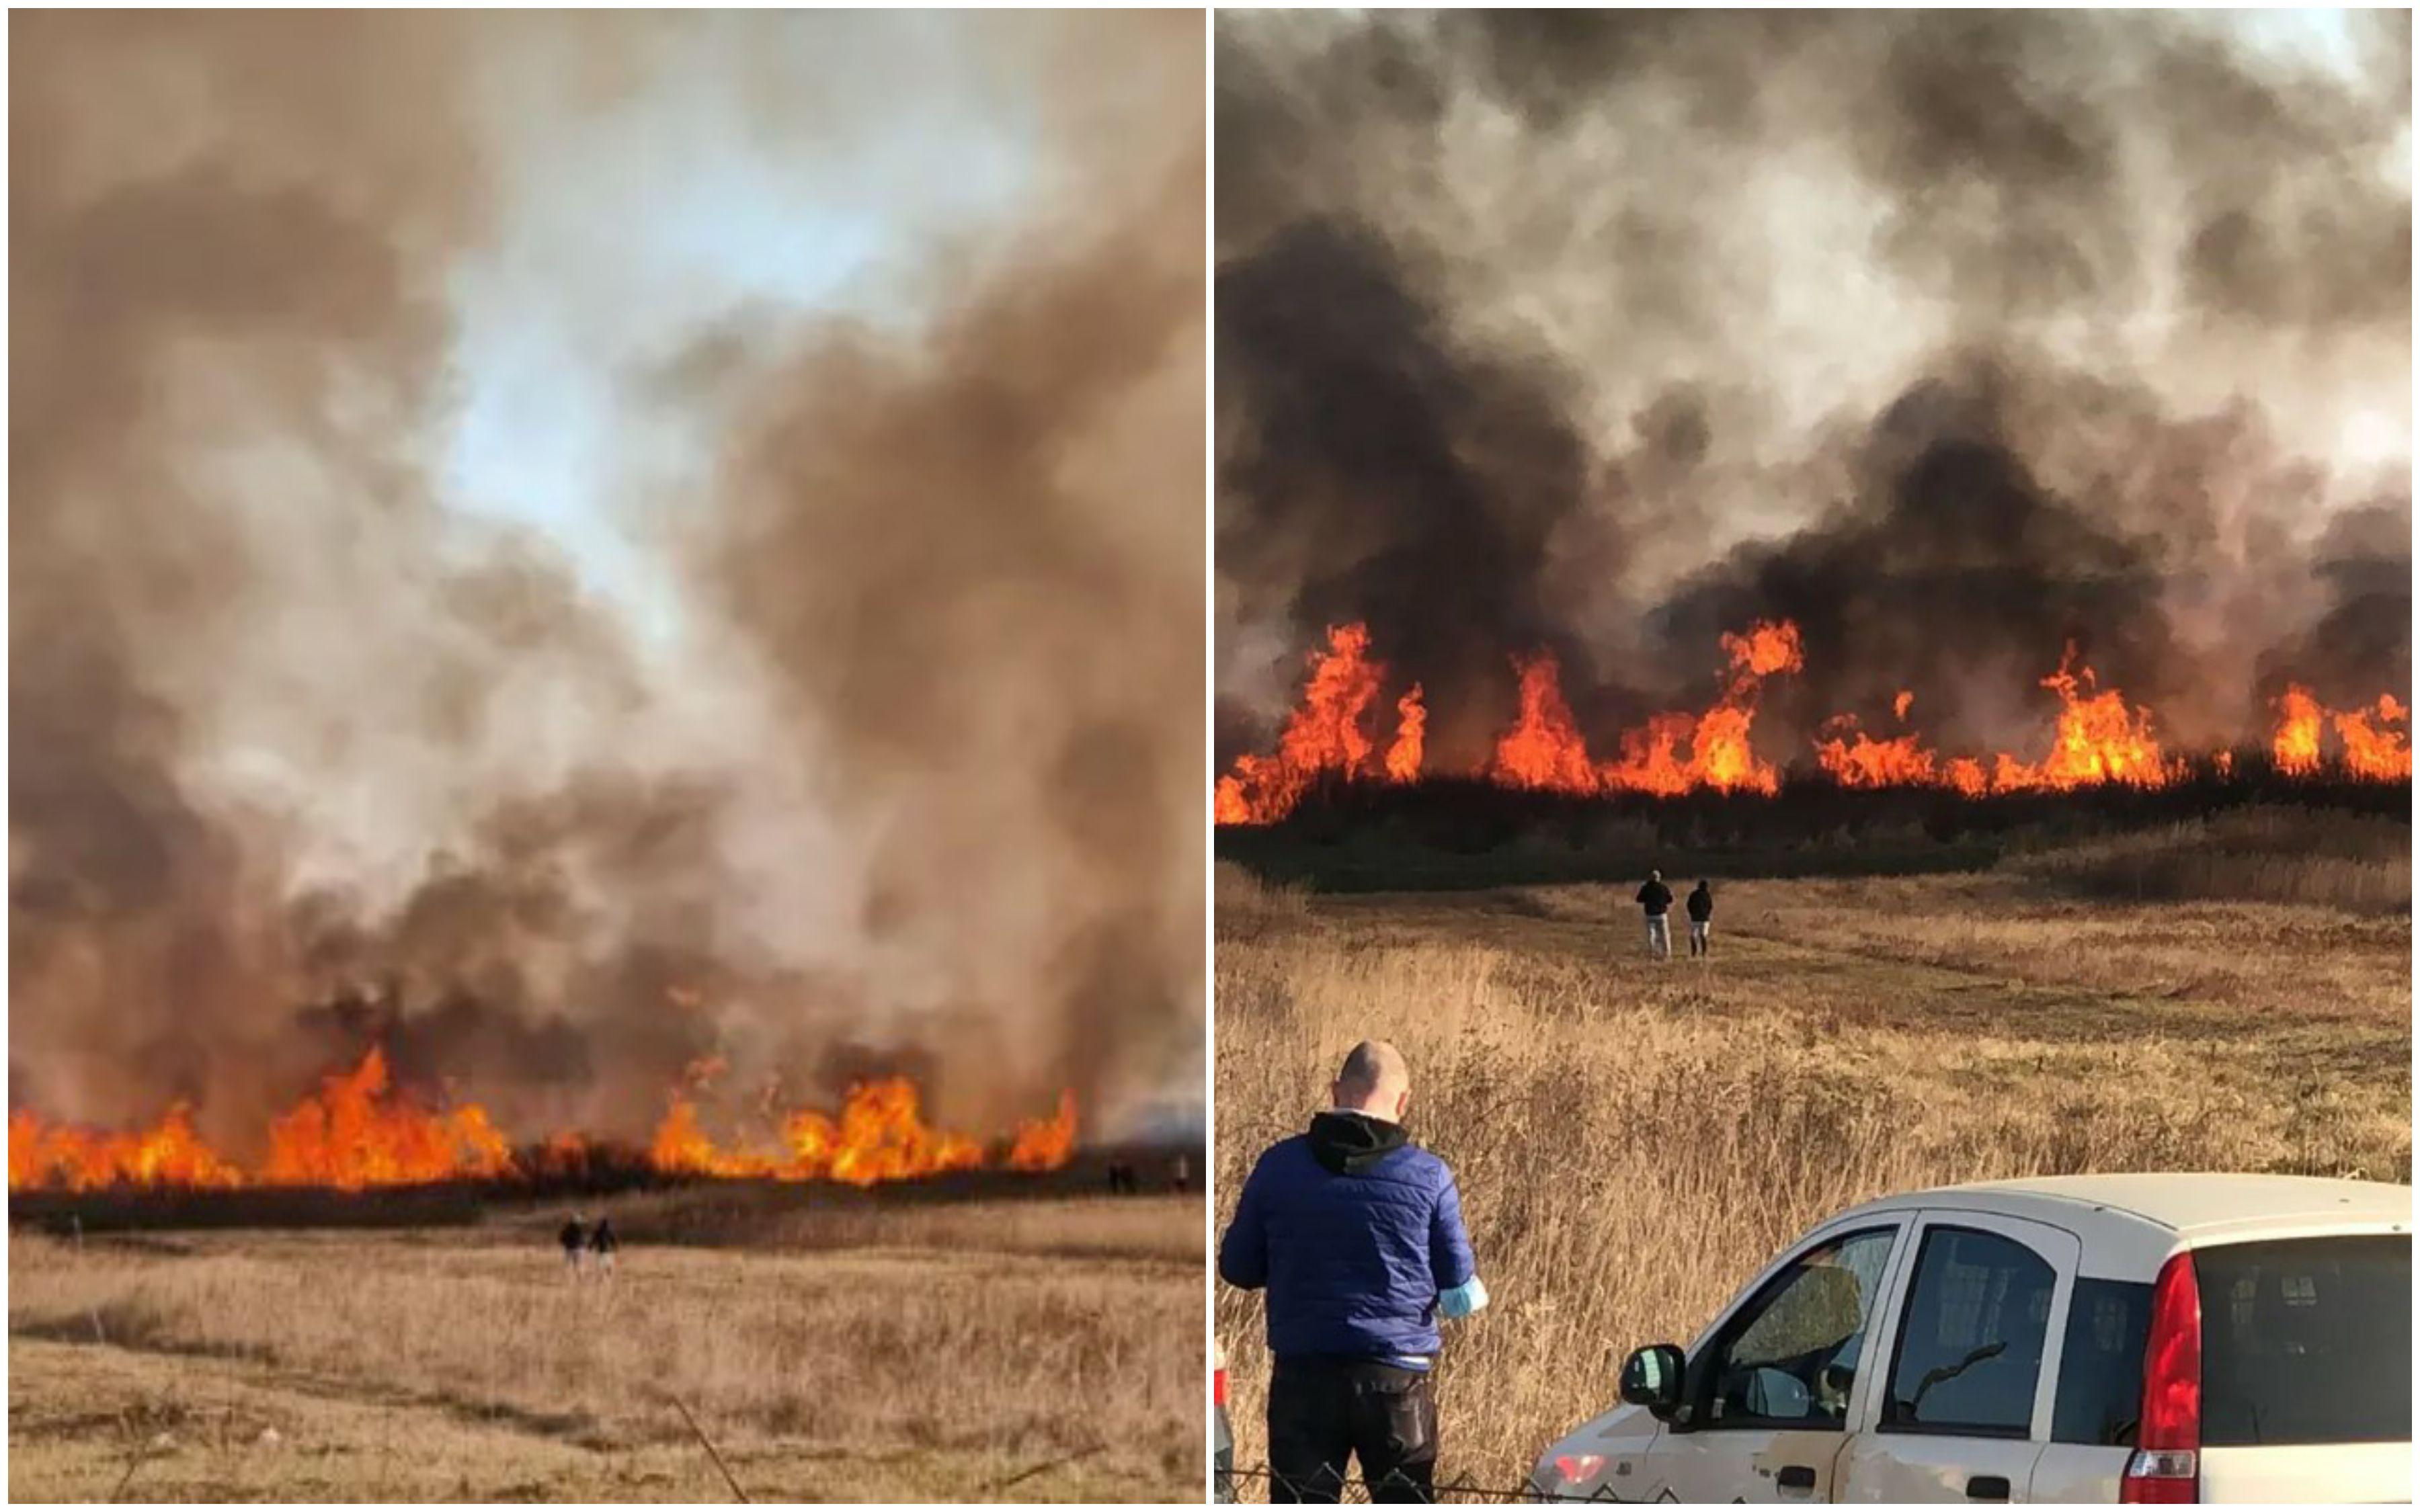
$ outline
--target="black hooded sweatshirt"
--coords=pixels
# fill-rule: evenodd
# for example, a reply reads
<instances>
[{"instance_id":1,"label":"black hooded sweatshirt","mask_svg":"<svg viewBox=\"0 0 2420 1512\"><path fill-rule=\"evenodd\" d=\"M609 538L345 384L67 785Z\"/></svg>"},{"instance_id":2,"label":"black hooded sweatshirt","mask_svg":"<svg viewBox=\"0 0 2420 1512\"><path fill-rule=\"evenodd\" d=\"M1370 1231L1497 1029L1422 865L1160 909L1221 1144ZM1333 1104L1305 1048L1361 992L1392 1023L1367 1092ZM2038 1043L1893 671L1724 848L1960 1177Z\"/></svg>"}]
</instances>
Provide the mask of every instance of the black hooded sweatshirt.
<instances>
[{"instance_id":1,"label":"black hooded sweatshirt","mask_svg":"<svg viewBox=\"0 0 2420 1512\"><path fill-rule=\"evenodd\" d=\"M1408 1136L1401 1125L1352 1111L1330 1111L1315 1114L1308 1135L1312 1154L1322 1166L1338 1175L1360 1175L1386 1154L1406 1144Z\"/></svg>"},{"instance_id":2,"label":"black hooded sweatshirt","mask_svg":"<svg viewBox=\"0 0 2420 1512\"><path fill-rule=\"evenodd\" d=\"M1695 921L1710 921L1714 909L1714 901L1709 887L1701 882L1686 899L1686 908L1689 918Z\"/></svg>"},{"instance_id":3,"label":"black hooded sweatshirt","mask_svg":"<svg viewBox=\"0 0 2420 1512\"><path fill-rule=\"evenodd\" d=\"M1673 896L1669 888L1659 880L1650 880L1638 890L1635 901L1641 905L1649 918L1662 917L1667 913L1672 902Z\"/></svg>"}]
</instances>

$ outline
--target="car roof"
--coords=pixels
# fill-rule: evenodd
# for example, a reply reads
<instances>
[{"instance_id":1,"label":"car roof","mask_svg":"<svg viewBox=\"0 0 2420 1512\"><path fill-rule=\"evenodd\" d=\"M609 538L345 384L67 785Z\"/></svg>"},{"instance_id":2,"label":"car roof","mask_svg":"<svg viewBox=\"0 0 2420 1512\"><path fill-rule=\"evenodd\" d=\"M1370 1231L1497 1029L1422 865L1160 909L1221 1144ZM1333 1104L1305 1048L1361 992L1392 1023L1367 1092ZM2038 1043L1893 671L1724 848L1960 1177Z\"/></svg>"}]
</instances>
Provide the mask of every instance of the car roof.
<instances>
[{"instance_id":1,"label":"car roof","mask_svg":"<svg viewBox=\"0 0 2420 1512\"><path fill-rule=\"evenodd\" d=\"M2412 1188L2389 1183L2295 1176L2200 1173L2142 1173L2034 1178L1971 1183L1894 1195L1852 1210L1857 1216L1932 1208L1962 1209L2046 1223L2076 1231L2085 1242L2086 1274L2129 1273L2153 1268L2173 1248L2347 1230L2410 1229L2412 1219Z\"/></svg>"},{"instance_id":2,"label":"car roof","mask_svg":"<svg viewBox=\"0 0 2420 1512\"><path fill-rule=\"evenodd\" d=\"M2359 1224L2410 1222L2413 1196L2409 1186L2362 1180L2265 1174L2133 1173L2036 1178L1939 1188L1936 1194L1999 1194L2030 1196L2129 1213L2190 1238L2200 1230L2239 1227L2248 1223L2273 1224L2341 1221Z\"/></svg>"}]
</instances>

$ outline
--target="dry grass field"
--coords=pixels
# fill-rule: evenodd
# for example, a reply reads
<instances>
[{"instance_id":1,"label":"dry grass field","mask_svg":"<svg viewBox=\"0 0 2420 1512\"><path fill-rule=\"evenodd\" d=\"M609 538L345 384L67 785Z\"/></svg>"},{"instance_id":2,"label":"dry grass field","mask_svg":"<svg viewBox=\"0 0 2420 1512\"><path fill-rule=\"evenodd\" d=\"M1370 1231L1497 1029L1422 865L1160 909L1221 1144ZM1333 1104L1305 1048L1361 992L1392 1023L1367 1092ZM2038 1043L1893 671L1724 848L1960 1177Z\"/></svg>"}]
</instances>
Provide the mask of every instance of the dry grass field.
<instances>
[{"instance_id":1,"label":"dry grass field","mask_svg":"<svg viewBox=\"0 0 2420 1512\"><path fill-rule=\"evenodd\" d=\"M9 1249L8 1460L11 1500L731 1500L732 1490L680 1413L684 1405L752 1500L1195 1500L1202 1484L1202 1207L1199 1196L1077 1197L818 1211L674 1194L604 1203L627 1243L612 1283L570 1285L551 1242L560 1209L498 1214L474 1229L157 1233L68 1241L16 1232ZM639 1237L671 1227L690 1242L651 1244Z\"/></svg>"},{"instance_id":2,"label":"dry grass field","mask_svg":"<svg viewBox=\"0 0 2420 1512\"><path fill-rule=\"evenodd\" d=\"M1221 1225L1258 1150L1302 1127L1346 1048L1365 1035L1395 1040L1414 1068L1413 1133L1455 1166L1492 1308L1449 1329L1437 1386L1445 1427L1441 1477L1516 1488L1548 1440L1613 1401L1620 1359L1642 1343L1688 1339L1754 1271L1812 1221L1864 1198L1903 1188L2029 1173L2214 1167L2411 1179L2410 862L2351 861L2329 873L2259 857L2227 868L2177 854L2229 838L2192 832L2011 860L1985 874L1717 884L1715 956L1662 964L1648 962L1631 885L1554 887L1459 894L1308 896L1222 868L1218 891L1217 1095ZM1260 1463L1266 1361L1258 1299L1220 1287L1217 1325L1229 1353L1239 1465ZM2408 848L2408 828L2396 825L2372 849Z\"/></svg>"}]
</instances>

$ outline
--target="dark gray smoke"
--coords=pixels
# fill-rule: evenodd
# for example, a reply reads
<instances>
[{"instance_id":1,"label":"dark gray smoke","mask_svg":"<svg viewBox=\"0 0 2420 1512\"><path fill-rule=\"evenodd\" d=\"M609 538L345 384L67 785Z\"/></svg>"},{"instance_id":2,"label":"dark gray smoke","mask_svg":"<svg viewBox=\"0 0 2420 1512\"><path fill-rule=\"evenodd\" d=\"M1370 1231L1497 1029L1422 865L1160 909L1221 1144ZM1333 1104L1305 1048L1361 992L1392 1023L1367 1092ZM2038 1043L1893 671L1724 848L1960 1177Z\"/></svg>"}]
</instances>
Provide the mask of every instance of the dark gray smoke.
<instances>
[{"instance_id":1,"label":"dark gray smoke","mask_svg":"<svg viewBox=\"0 0 2420 1512\"><path fill-rule=\"evenodd\" d=\"M112 1123L193 1098L205 1132L249 1154L269 1112L374 1041L408 1084L481 1097L515 1133L644 1134L691 1061L723 1058L730 1093L822 1099L872 1068L920 1071L961 1126L994 1130L1074 1088L1094 1128L1200 1076L1201 45L1199 20L970 20L948 40L966 86L1015 124L1036 165L1011 205L884 272L915 323L861 332L783 309L708 311L675 360L609 378L701 439L699 475L633 502L686 628L670 640L587 585L555 543L454 509L437 474L458 393L455 284L465 260L569 203L601 264L642 207L582 181L576 145L632 100L728 129L727 150L765 150L890 193L886 132L915 138L936 37L869 19L48 16L11 18L11 1103ZM901 222L921 226L918 180L895 186ZM576 261L555 282L613 287Z\"/></svg>"},{"instance_id":2,"label":"dark gray smoke","mask_svg":"<svg viewBox=\"0 0 2420 1512\"><path fill-rule=\"evenodd\" d=\"M1559 625L1541 595L1556 524L1582 505L1588 456L1545 374L1458 350L1413 294L1392 253L1370 229L1314 217L1284 230L1256 254L1221 273L1218 296L1218 383L1249 396L1250 426L1223 462L1218 560L1248 611L1292 613L1313 625L1365 619L1388 655L1420 671L1433 707L1472 715L1505 699L1504 649L1556 640Z\"/></svg>"},{"instance_id":3,"label":"dark gray smoke","mask_svg":"<svg viewBox=\"0 0 2420 1512\"><path fill-rule=\"evenodd\" d=\"M2142 14L1479 12L1368 17L1229 13L1218 21L1220 755L1263 742L1323 624L1366 618L1395 682L1429 685L1433 765L1473 763L1511 705L1511 654L1551 647L1593 733L1710 691L1720 631L1786 614L1806 632L1807 672L1770 691L1761 730L1788 757L1832 713L1872 715L1913 688L1923 728L1945 739L2009 742L2041 727L2041 677L2070 641L2185 742L2257 735L2285 677L2371 697L2409 683L2410 220L2408 16L2219 19Z\"/></svg>"}]
</instances>

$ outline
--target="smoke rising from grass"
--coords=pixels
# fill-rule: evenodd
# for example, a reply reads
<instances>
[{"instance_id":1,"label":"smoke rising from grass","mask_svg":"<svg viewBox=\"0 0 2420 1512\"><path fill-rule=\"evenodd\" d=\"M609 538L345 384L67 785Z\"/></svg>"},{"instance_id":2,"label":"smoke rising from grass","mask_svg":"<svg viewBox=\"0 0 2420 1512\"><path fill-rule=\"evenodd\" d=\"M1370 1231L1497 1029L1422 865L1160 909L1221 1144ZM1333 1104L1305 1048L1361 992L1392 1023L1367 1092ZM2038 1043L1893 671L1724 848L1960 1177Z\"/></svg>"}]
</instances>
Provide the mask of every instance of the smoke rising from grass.
<instances>
[{"instance_id":1,"label":"smoke rising from grass","mask_svg":"<svg viewBox=\"0 0 2420 1512\"><path fill-rule=\"evenodd\" d=\"M1041 1111L1063 1085L1109 1118L1199 1074L1198 652L1202 177L1199 25L984 18L952 29L832 17L820 53L766 19L342 17L45 17L12 19L11 1099L87 1120L146 1119L177 1096L234 1147L334 1059L381 1038L407 1084L486 1100L512 1130L643 1134L690 1061L720 1055L732 1094L816 1100L871 1063L925 1068L945 1113L966 1125ZM680 599L677 633L648 635L547 535L454 507L437 461L460 401L459 270L515 236L516 215L581 131L638 99L731 124L727 147L881 185L901 162L945 161L965 144L917 133L935 69L967 76L1038 164L1008 213L956 225L910 205L908 253L880 269L885 323L758 303L699 320L671 360L606 375L628 400L693 438L694 466L611 501ZM540 78L562 86L563 115L501 128L493 91ZM891 131L824 114L893 69ZM599 193L592 214L598 264L644 208ZM737 53L759 61L740 78L698 64ZM611 288L598 268L569 265L563 285Z\"/></svg>"},{"instance_id":2,"label":"smoke rising from grass","mask_svg":"<svg viewBox=\"0 0 2420 1512\"><path fill-rule=\"evenodd\" d=\"M2280 678L2344 684L2355 699L2409 687L2408 577L2399 610L2383 586L2409 551L2409 17L2356 16L2335 32L2169 15L1486 13L1369 18L1236 13L1218 22L1220 754L1264 741L1304 648L1328 621L1365 618L1399 682L1427 685L1435 762L1470 765L1511 708L1511 654L1554 648L1583 719L1597 731L1706 694L1719 631L1758 614L1794 614L1807 629L1807 672L1768 701L1773 729L1802 736L1833 712L1876 713L1908 687L1937 734L1995 743L2039 725L2035 685L2070 638L2190 741L2257 733ZM2355 510L2383 523L2351 534L2333 523Z\"/></svg>"}]
</instances>

